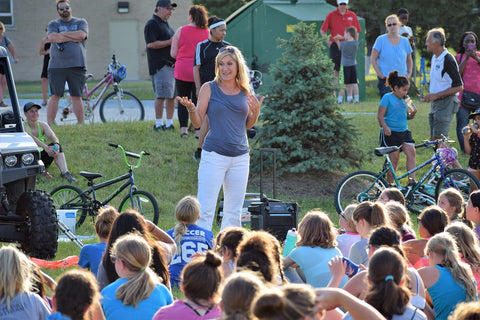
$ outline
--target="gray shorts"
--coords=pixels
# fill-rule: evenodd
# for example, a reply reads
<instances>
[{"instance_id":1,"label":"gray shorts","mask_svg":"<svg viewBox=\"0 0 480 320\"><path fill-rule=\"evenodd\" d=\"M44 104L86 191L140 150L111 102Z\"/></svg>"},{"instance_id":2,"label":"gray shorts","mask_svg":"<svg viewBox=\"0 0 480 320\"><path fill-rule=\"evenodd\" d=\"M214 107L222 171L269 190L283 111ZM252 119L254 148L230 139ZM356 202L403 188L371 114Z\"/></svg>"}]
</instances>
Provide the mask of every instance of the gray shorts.
<instances>
[{"instance_id":1,"label":"gray shorts","mask_svg":"<svg viewBox=\"0 0 480 320\"><path fill-rule=\"evenodd\" d=\"M85 77L86 70L82 67L74 67L72 68L52 68L48 70L48 75L49 83L51 94L62 97L64 95L65 85L67 81L69 90L70 96L77 97L81 97L84 95Z\"/></svg>"},{"instance_id":2,"label":"gray shorts","mask_svg":"<svg viewBox=\"0 0 480 320\"><path fill-rule=\"evenodd\" d=\"M165 66L155 73L157 74L151 76L153 88L155 94L155 98L171 99L175 97L175 87L174 68L169 66Z\"/></svg>"},{"instance_id":3,"label":"gray shorts","mask_svg":"<svg viewBox=\"0 0 480 320\"><path fill-rule=\"evenodd\" d=\"M449 131L452 120L459 108L459 101L455 95L431 101L431 106L429 114L430 136L439 138L443 136L448 137L449 135Z\"/></svg>"}]
</instances>

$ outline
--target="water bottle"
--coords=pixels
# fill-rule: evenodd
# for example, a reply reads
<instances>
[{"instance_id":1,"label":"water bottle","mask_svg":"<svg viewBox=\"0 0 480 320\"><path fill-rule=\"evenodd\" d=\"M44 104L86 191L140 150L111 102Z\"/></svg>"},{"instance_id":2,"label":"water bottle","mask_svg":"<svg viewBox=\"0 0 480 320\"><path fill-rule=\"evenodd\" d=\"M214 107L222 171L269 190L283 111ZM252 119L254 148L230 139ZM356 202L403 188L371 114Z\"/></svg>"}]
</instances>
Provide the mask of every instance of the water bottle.
<instances>
[{"instance_id":1,"label":"water bottle","mask_svg":"<svg viewBox=\"0 0 480 320\"><path fill-rule=\"evenodd\" d=\"M342 259L345 263L346 261L346 267L345 274L350 278L357 274L360 270L360 266L354 263L350 260L344 257Z\"/></svg>"},{"instance_id":2,"label":"water bottle","mask_svg":"<svg viewBox=\"0 0 480 320\"><path fill-rule=\"evenodd\" d=\"M462 133L463 135L467 135L471 133L472 131L472 129L468 126L467 126L462 129ZM473 127L477 130L478 130L479 126L477 123L473 123Z\"/></svg>"},{"instance_id":3,"label":"water bottle","mask_svg":"<svg viewBox=\"0 0 480 320\"><path fill-rule=\"evenodd\" d=\"M297 240L297 232L295 228L288 230L287 234L283 251L283 257L287 257L290 252L295 248L295 244Z\"/></svg>"}]
</instances>

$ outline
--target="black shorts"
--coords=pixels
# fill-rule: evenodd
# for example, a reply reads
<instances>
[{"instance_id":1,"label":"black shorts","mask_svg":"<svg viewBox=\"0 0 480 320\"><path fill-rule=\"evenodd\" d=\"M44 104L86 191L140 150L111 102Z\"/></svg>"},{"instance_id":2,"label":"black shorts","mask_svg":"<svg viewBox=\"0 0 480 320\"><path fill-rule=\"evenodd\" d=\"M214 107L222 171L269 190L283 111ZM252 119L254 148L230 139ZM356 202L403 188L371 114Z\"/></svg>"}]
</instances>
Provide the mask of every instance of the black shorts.
<instances>
[{"instance_id":1,"label":"black shorts","mask_svg":"<svg viewBox=\"0 0 480 320\"><path fill-rule=\"evenodd\" d=\"M411 144L415 144L415 142L412 136L411 131L408 130L403 132L396 132L392 131L390 136L388 136L384 135L384 133L383 129L381 129L379 142L381 147L396 146L400 146L404 143Z\"/></svg>"},{"instance_id":2,"label":"black shorts","mask_svg":"<svg viewBox=\"0 0 480 320\"><path fill-rule=\"evenodd\" d=\"M330 47L329 50L330 57L332 61L334 64L334 70L336 71L340 71L341 53L341 52L336 43L334 42L333 42Z\"/></svg>"},{"instance_id":3,"label":"black shorts","mask_svg":"<svg viewBox=\"0 0 480 320\"><path fill-rule=\"evenodd\" d=\"M357 76L356 67L355 65L353 66L343 66L344 82L344 84L357 84Z\"/></svg>"},{"instance_id":4,"label":"black shorts","mask_svg":"<svg viewBox=\"0 0 480 320\"><path fill-rule=\"evenodd\" d=\"M54 160L54 158L48 155L48 153L44 150L42 150L41 153L41 159L44 164L46 170L48 168ZM60 144L59 152L62 153L63 151L63 150ZM51 143L50 142L49 146L53 146L55 144Z\"/></svg>"}]
</instances>

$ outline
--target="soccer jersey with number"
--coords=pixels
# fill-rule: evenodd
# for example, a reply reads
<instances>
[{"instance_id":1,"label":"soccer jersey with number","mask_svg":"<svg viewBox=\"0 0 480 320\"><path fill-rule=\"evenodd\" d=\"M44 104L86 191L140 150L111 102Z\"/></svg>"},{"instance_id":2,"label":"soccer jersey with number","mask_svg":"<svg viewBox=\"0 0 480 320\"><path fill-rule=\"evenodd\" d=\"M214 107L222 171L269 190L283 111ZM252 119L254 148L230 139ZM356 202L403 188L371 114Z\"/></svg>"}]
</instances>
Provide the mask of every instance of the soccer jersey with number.
<instances>
[{"instance_id":1,"label":"soccer jersey with number","mask_svg":"<svg viewBox=\"0 0 480 320\"><path fill-rule=\"evenodd\" d=\"M172 285L174 285L180 281L180 276L183 268L187 263L191 261L191 256L198 252L203 252L209 249L212 249L213 233L210 231L195 225L187 225L188 229L186 233L182 238L179 246L182 251L177 250L169 267L169 271ZM166 232L174 239L174 229L172 228Z\"/></svg>"}]
</instances>

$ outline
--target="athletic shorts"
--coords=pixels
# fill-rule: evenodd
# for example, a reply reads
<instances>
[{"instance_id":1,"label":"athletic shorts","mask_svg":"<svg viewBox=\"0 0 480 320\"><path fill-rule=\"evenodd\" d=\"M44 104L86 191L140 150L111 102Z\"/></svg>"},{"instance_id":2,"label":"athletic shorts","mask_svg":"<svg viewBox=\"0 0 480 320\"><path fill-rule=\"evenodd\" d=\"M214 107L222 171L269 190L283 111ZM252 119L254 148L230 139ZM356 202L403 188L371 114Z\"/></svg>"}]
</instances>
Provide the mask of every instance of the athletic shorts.
<instances>
[{"instance_id":1,"label":"athletic shorts","mask_svg":"<svg viewBox=\"0 0 480 320\"><path fill-rule=\"evenodd\" d=\"M65 83L69 84L68 85L70 96L77 97L83 97L84 93L84 88L86 79L85 76L86 71L84 67L75 67L71 68L52 68L48 69L48 76L50 89L52 95L63 97L65 89Z\"/></svg>"},{"instance_id":2,"label":"athletic shorts","mask_svg":"<svg viewBox=\"0 0 480 320\"><path fill-rule=\"evenodd\" d=\"M408 130L403 132L396 132L392 131L390 136L388 136L384 135L384 133L383 129L381 129L379 142L381 147L396 146L401 146L403 143L415 145L415 142L412 136L411 131Z\"/></svg>"},{"instance_id":3,"label":"athletic shorts","mask_svg":"<svg viewBox=\"0 0 480 320\"><path fill-rule=\"evenodd\" d=\"M454 116L458 111L460 102L455 95L445 97L431 102L431 106L429 114L430 136L440 138L443 136L448 137L449 133L450 125Z\"/></svg>"},{"instance_id":4,"label":"athletic shorts","mask_svg":"<svg viewBox=\"0 0 480 320\"><path fill-rule=\"evenodd\" d=\"M165 65L153 75L151 77L152 81L153 89L155 93L155 98L168 99L174 98L176 94L175 89L174 67L167 66Z\"/></svg>"},{"instance_id":5,"label":"athletic shorts","mask_svg":"<svg viewBox=\"0 0 480 320\"><path fill-rule=\"evenodd\" d=\"M357 77L356 66L343 66L344 82L344 84L357 84Z\"/></svg>"},{"instance_id":6,"label":"athletic shorts","mask_svg":"<svg viewBox=\"0 0 480 320\"><path fill-rule=\"evenodd\" d=\"M333 41L329 49L330 58L334 64L334 70L336 71L340 71L341 56L341 52L336 43L334 42Z\"/></svg>"}]
</instances>

